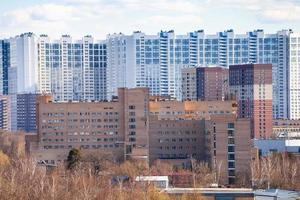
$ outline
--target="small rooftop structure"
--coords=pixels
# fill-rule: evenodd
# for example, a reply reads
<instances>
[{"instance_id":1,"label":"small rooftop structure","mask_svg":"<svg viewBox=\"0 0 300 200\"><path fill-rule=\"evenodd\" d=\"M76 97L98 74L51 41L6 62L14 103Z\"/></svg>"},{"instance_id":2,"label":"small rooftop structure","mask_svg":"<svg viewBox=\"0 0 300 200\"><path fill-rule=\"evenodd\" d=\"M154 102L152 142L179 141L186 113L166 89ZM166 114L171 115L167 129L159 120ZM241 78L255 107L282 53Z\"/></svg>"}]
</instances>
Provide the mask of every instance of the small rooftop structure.
<instances>
[{"instance_id":1,"label":"small rooftop structure","mask_svg":"<svg viewBox=\"0 0 300 200\"><path fill-rule=\"evenodd\" d=\"M135 180L135 181L139 182L143 182L152 183L157 187L161 189L165 189L169 187L169 180L168 176L137 176Z\"/></svg>"}]
</instances>

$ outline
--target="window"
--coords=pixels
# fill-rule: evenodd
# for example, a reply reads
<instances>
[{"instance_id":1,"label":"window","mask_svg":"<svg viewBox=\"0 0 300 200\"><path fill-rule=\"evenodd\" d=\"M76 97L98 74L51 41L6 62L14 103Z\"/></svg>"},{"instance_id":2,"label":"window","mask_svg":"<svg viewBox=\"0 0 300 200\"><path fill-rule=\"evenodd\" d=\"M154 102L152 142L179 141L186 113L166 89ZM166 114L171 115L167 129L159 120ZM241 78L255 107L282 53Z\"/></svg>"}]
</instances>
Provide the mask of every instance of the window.
<instances>
[{"instance_id":1,"label":"window","mask_svg":"<svg viewBox=\"0 0 300 200\"><path fill-rule=\"evenodd\" d=\"M235 168L235 162L233 161L229 161L228 164L228 168Z\"/></svg>"},{"instance_id":2,"label":"window","mask_svg":"<svg viewBox=\"0 0 300 200\"><path fill-rule=\"evenodd\" d=\"M235 178L231 177L228 178L228 182L231 186L231 184L235 184ZM228 200L234 199L230 197L231 198L228 197ZM224 197L223 199L225 199Z\"/></svg>"},{"instance_id":3,"label":"window","mask_svg":"<svg viewBox=\"0 0 300 200\"><path fill-rule=\"evenodd\" d=\"M130 110L135 109L135 106L133 105L129 105L129 109L132 109Z\"/></svg>"},{"instance_id":4,"label":"window","mask_svg":"<svg viewBox=\"0 0 300 200\"><path fill-rule=\"evenodd\" d=\"M137 127L134 125L129 125L129 129L135 129Z\"/></svg>"},{"instance_id":5,"label":"window","mask_svg":"<svg viewBox=\"0 0 300 200\"><path fill-rule=\"evenodd\" d=\"M235 154L228 154L228 160L235 160Z\"/></svg>"},{"instance_id":6,"label":"window","mask_svg":"<svg viewBox=\"0 0 300 200\"><path fill-rule=\"evenodd\" d=\"M234 129L234 123L228 123L228 129Z\"/></svg>"},{"instance_id":7,"label":"window","mask_svg":"<svg viewBox=\"0 0 300 200\"><path fill-rule=\"evenodd\" d=\"M228 170L228 176L235 176L235 170Z\"/></svg>"},{"instance_id":8,"label":"window","mask_svg":"<svg viewBox=\"0 0 300 200\"><path fill-rule=\"evenodd\" d=\"M234 144L235 143L234 138L228 138L228 144Z\"/></svg>"},{"instance_id":9,"label":"window","mask_svg":"<svg viewBox=\"0 0 300 200\"><path fill-rule=\"evenodd\" d=\"M228 136L233 137L234 135L234 130L228 130Z\"/></svg>"},{"instance_id":10,"label":"window","mask_svg":"<svg viewBox=\"0 0 300 200\"><path fill-rule=\"evenodd\" d=\"M228 152L234 152L235 150L234 146L228 146Z\"/></svg>"},{"instance_id":11,"label":"window","mask_svg":"<svg viewBox=\"0 0 300 200\"><path fill-rule=\"evenodd\" d=\"M277 153L279 151L276 149L270 149L270 151L269 149L270 153Z\"/></svg>"}]
</instances>

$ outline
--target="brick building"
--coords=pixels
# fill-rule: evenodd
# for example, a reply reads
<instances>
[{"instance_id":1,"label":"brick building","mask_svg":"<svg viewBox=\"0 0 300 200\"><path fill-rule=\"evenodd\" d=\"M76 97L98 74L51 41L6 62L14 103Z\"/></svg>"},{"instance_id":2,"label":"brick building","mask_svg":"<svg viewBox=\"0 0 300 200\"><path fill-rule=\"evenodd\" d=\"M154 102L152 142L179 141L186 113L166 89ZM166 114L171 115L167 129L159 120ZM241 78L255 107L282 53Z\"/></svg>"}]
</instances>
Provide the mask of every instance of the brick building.
<instances>
[{"instance_id":1,"label":"brick building","mask_svg":"<svg viewBox=\"0 0 300 200\"><path fill-rule=\"evenodd\" d=\"M253 137L258 138L269 138L272 134L272 64L246 64L244 65L236 65L230 66L229 71L229 79L230 93L236 96L238 105L238 117L243 118L250 118L252 122L252 131Z\"/></svg>"},{"instance_id":2,"label":"brick building","mask_svg":"<svg viewBox=\"0 0 300 200\"><path fill-rule=\"evenodd\" d=\"M250 124L250 120L245 118L243 119L239 118L235 115L212 115L210 120L206 121L206 125L207 137L210 142L208 152L210 152L210 160L214 169L216 173L216 182L222 184L234 184L240 181L250 179L246 176L248 171L250 176L251 148L251 139Z\"/></svg>"},{"instance_id":3,"label":"brick building","mask_svg":"<svg viewBox=\"0 0 300 200\"><path fill-rule=\"evenodd\" d=\"M228 69L220 67L198 67L196 68L188 68L182 69L182 96L183 100L196 100L207 101L224 100L228 94Z\"/></svg>"},{"instance_id":4,"label":"brick building","mask_svg":"<svg viewBox=\"0 0 300 200\"><path fill-rule=\"evenodd\" d=\"M44 160L49 163L65 160L71 148L80 148L85 152L109 155L116 161L123 161L130 158L147 160L150 164L157 160L168 162L179 167L189 167L188 163L193 159L211 161L214 150L211 145L213 145L211 135L206 133L212 132L211 126L213 122L217 123L217 143L220 149L216 149L217 160L227 161L227 145L224 134L228 131L225 125L233 122L236 126L237 139L236 148L236 158L247 160L248 156L240 157L238 145L246 145L247 150L250 142L250 124L247 128L247 119L236 119L237 106L235 101L178 101L159 98L149 98L149 91L145 88L128 89L122 88L118 90L118 97L110 102L52 102L50 96L43 96L39 97L37 105L38 132L37 139L31 136L32 143L28 146L29 152L39 160ZM240 125L244 121L244 126ZM239 141L243 137L244 141ZM235 166L239 166L238 161Z\"/></svg>"}]
</instances>

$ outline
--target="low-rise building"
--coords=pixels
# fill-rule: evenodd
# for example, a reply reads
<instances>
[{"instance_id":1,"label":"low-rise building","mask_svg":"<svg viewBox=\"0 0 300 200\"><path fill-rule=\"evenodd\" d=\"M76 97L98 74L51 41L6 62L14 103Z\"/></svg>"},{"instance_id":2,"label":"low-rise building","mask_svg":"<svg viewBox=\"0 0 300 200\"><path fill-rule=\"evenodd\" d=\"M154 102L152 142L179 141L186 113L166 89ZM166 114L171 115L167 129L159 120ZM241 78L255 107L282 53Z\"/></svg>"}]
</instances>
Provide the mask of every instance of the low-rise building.
<instances>
[{"instance_id":1,"label":"low-rise building","mask_svg":"<svg viewBox=\"0 0 300 200\"><path fill-rule=\"evenodd\" d=\"M160 189L165 189L169 187L169 180L168 176L137 176L135 180L137 182L139 182L145 184L152 184L156 187Z\"/></svg>"},{"instance_id":2,"label":"low-rise building","mask_svg":"<svg viewBox=\"0 0 300 200\"><path fill-rule=\"evenodd\" d=\"M203 200L231 200L235 199L242 200L254 200L254 192L252 189L244 188L168 188L162 191L172 196L177 196L179 197L183 195L187 196L187 198L191 197L191 199L196 195L198 194Z\"/></svg>"},{"instance_id":3,"label":"low-rise building","mask_svg":"<svg viewBox=\"0 0 300 200\"><path fill-rule=\"evenodd\" d=\"M259 156L266 156L272 153L289 153L296 154L300 155L300 139L283 139L277 138L279 139L256 139L252 142L254 142L254 146L258 151Z\"/></svg>"},{"instance_id":4,"label":"low-rise building","mask_svg":"<svg viewBox=\"0 0 300 200\"><path fill-rule=\"evenodd\" d=\"M35 158L54 164L58 161L65 161L71 148L79 148L86 152L90 152L105 156L109 156L116 161L123 161L130 158L145 160L151 164L158 159L183 168L191 167L191 160L210 161L213 165L219 171L218 184L234 184L238 174L248 162L250 158L250 120L237 118L236 113L237 109L235 101L179 101L164 99L149 98L149 91L145 88L138 88L132 89L120 88L118 97L109 102L52 102L51 96L40 96L37 101L38 137L27 137L31 144L26 146Z\"/></svg>"},{"instance_id":5,"label":"low-rise building","mask_svg":"<svg viewBox=\"0 0 300 200\"><path fill-rule=\"evenodd\" d=\"M149 92L147 88L131 89L120 88L119 91L118 99L111 102L52 102L51 96L43 96L39 97L37 105L38 133L37 144L31 144L37 148L31 149L33 154L40 160L45 160L49 162L61 161L65 160L70 149L75 148L79 148L88 151L94 151L98 153L110 153L117 160L121 161L129 157L148 159L148 128L149 124L148 113L149 105L148 98Z\"/></svg>"},{"instance_id":6,"label":"low-rise building","mask_svg":"<svg viewBox=\"0 0 300 200\"><path fill-rule=\"evenodd\" d=\"M300 120L296 120L280 119L277 119L273 120L273 133L274 137L283 137L296 138L300 138Z\"/></svg>"}]
</instances>

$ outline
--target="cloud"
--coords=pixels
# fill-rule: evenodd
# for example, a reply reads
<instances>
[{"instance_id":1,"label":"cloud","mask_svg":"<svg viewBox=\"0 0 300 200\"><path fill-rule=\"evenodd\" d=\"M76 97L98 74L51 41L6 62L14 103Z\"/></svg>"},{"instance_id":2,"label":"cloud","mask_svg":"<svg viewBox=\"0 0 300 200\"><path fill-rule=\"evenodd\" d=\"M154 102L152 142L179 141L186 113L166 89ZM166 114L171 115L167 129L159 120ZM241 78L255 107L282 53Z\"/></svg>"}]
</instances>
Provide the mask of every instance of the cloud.
<instances>
[{"instance_id":1,"label":"cloud","mask_svg":"<svg viewBox=\"0 0 300 200\"><path fill-rule=\"evenodd\" d=\"M223 29L228 25L237 27L242 30L241 26L248 26L247 22L251 20L263 25L297 23L300 19L300 1L292 0L151 0L60 0L60 2L52 3L45 2L27 6L20 8L16 7L12 9L0 13L0 22L1 30L0 34L5 35L9 34L13 35L28 31L36 32L38 34L45 33L55 37L66 33L80 37L85 34L95 35L96 38L104 39L106 34L116 32L124 32L129 34L134 30L140 30L151 34L156 33L161 29L175 29L175 31L184 33L195 30L199 27L210 27L209 32Z\"/></svg>"},{"instance_id":2,"label":"cloud","mask_svg":"<svg viewBox=\"0 0 300 200\"><path fill-rule=\"evenodd\" d=\"M54 35L71 32L70 35L74 32L79 33L85 30L90 34L95 33L103 37L107 34L113 32L117 32L129 30L133 31L133 28L144 29L150 29L147 27L161 26L159 27L177 26L181 26L185 23L193 24L201 20L201 8L198 6L199 2L193 3L192 1L178 0L154 0L150 1L132 0L113 0L109 1L103 0L63 0L59 3L43 3L36 5L20 8L5 12L1 17L0 24L5 30L14 32L14 34L19 34L15 32L31 31L41 33L54 34Z\"/></svg>"},{"instance_id":3,"label":"cloud","mask_svg":"<svg viewBox=\"0 0 300 200\"><path fill-rule=\"evenodd\" d=\"M262 19L266 21L273 22L285 22L290 21L295 22L300 20L300 6L290 5L286 5L288 6L278 6L271 8L266 9L261 12Z\"/></svg>"},{"instance_id":4,"label":"cloud","mask_svg":"<svg viewBox=\"0 0 300 200\"><path fill-rule=\"evenodd\" d=\"M208 0L209 3L229 8L249 11L253 13L252 14L257 16L257 20L265 22L277 23L288 22L294 22L300 19L300 1L292 0Z\"/></svg>"}]
</instances>

